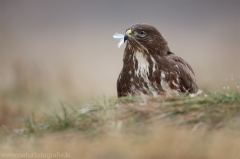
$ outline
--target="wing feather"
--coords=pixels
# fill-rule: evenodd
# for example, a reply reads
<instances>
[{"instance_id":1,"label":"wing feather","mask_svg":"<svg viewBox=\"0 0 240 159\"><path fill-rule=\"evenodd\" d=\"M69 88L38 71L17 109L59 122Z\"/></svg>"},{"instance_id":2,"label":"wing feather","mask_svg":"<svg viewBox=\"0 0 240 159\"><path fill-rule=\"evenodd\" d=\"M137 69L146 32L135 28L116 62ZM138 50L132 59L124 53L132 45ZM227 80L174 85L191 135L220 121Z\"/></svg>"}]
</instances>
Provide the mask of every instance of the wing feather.
<instances>
[{"instance_id":1,"label":"wing feather","mask_svg":"<svg viewBox=\"0 0 240 159\"><path fill-rule=\"evenodd\" d=\"M194 73L193 69L192 68L185 60L180 57L179 57L174 54L169 54L171 55L168 55L170 59L174 65L177 65L177 67L174 67L174 69L179 71L179 78L181 87L181 91L186 92L186 91L190 93L196 93L198 91L198 87Z\"/></svg>"}]
</instances>

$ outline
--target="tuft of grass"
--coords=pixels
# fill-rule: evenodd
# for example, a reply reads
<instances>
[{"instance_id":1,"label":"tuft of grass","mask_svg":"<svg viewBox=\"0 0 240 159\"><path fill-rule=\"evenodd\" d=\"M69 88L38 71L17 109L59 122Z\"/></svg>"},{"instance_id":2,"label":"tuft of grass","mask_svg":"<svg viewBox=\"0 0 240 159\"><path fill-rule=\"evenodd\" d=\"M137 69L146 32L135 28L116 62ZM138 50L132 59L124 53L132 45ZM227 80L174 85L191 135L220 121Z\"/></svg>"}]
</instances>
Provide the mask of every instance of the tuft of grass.
<instances>
[{"instance_id":1,"label":"tuft of grass","mask_svg":"<svg viewBox=\"0 0 240 159\"><path fill-rule=\"evenodd\" d=\"M97 135L111 131L117 132L138 133L145 132L150 129L152 124L160 123L167 126L185 126L195 131L200 128L207 130L214 130L224 128L239 129L239 126L232 124L237 119L240 114L240 93L231 89L227 93L207 92L201 94L195 97L184 95L176 97L165 98L143 97L136 97L130 96L118 99L114 98L103 97L102 99L93 100L77 108L71 108L61 103L61 112L57 112L55 109L51 110L49 114L44 114L44 118L39 121L35 121L34 116L24 119L23 122L29 133L70 130L78 131L84 134L93 135Z\"/></svg>"},{"instance_id":2,"label":"tuft of grass","mask_svg":"<svg viewBox=\"0 0 240 159\"><path fill-rule=\"evenodd\" d=\"M240 126L240 92L229 89L221 93L217 92L206 92L194 97L184 95L166 98L155 98L146 96L136 97L130 96L122 98L111 98L104 96L101 98L92 100L78 107L73 107L64 103L56 104L54 108L50 107L40 115L41 111L36 111L27 117L22 117L23 126L19 129L12 129L4 126L4 131L0 131L0 143L1 155L5 153L32 154L38 153L45 154L64 154L72 158L82 158L91 159L102 158L106 159L115 158L143 159L150 158L177 158L181 159L204 158L239 158ZM6 109L7 111L14 115L11 110ZM3 123L8 116L2 118ZM5 104L4 109L10 107Z\"/></svg>"}]
</instances>

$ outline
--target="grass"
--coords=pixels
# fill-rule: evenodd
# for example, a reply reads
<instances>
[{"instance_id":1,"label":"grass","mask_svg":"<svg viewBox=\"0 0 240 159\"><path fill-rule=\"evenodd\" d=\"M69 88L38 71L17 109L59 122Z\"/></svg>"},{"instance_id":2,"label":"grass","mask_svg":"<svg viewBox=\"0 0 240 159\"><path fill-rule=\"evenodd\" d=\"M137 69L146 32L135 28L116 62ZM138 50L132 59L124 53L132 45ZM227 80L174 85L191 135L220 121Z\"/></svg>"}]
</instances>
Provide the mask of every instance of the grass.
<instances>
[{"instance_id":1,"label":"grass","mask_svg":"<svg viewBox=\"0 0 240 159\"><path fill-rule=\"evenodd\" d=\"M108 159L114 158L119 159L131 159L180 158L188 159L197 158L239 158L240 140L240 92L229 89L224 92L209 92L205 91L200 95L193 97L186 95L166 98L140 97L135 97L129 96L121 99L111 98L104 96L98 99L92 100L80 106L73 106L64 102L60 102L52 107L48 107L43 111L36 111L26 115L24 110L18 110L19 114L9 108L9 103L16 95L4 102L5 106L0 107L2 110L6 109L2 114L2 123L7 115L12 113L20 119L17 125L8 123L3 126L0 132L0 149L5 153L19 153L26 152L33 153L35 152L48 154L60 152L69 154L71 158ZM31 158L41 158L38 155ZM59 158L65 158L60 156Z\"/></svg>"},{"instance_id":2,"label":"grass","mask_svg":"<svg viewBox=\"0 0 240 159\"><path fill-rule=\"evenodd\" d=\"M43 120L35 121L34 117L23 119L26 128L28 133L34 133L50 131L74 130L85 133L86 131L88 133L92 131L98 133L104 131L114 130L119 131L128 131L128 128L141 129L145 130L150 125L159 122L166 122L168 124L178 126L183 125L195 129L200 126L208 129L209 130L229 127L231 120L235 120L240 114L240 93L236 91L230 91L227 93L218 93L214 92L204 93L201 95L195 97L191 97L184 95L172 98L135 97L131 97L131 96L119 99L103 97L103 99L93 100L77 108L72 108L61 103L61 112L57 112L56 110L52 109L49 114L44 114ZM233 129L238 128L237 125Z\"/></svg>"}]
</instances>

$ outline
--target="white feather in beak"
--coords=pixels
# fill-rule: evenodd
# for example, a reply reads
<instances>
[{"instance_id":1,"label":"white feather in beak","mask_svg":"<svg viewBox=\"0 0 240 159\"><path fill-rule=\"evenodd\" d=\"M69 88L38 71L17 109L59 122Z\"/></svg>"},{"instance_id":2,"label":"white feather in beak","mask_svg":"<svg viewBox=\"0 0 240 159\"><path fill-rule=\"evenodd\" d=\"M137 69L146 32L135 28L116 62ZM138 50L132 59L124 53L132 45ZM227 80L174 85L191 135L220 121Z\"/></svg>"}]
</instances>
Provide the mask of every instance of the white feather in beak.
<instances>
[{"instance_id":1,"label":"white feather in beak","mask_svg":"<svg viewBox=\"0 0 240 159\"><path fill-rule=\"evenodd\" d=\"M120 43L119 41L118 46L119 49L124 42L124 35L122 34L115 33L113 36L113 38L118 39L120 39Z\"/></svg>"}]
</instances>

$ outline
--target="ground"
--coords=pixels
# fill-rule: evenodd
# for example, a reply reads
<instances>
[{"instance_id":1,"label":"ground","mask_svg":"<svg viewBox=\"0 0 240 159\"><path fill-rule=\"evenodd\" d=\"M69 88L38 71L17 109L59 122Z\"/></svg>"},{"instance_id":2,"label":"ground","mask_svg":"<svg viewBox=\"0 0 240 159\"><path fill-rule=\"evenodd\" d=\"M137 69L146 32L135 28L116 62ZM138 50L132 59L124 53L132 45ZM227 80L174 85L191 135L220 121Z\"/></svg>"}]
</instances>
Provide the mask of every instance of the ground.
<instances>
[{"instance_id":1,"label":"ground","mask_svg":"<svg viewBox=\"0 0 240 159\"><path fill-rule=\"evenodd\" d=\"M117 98L103 96L89 101L84 104L74 105L66 99L60 99L51 93L42 91L34 92L23 92L15 90L2 90L0 93L0 122L2 126L0 130L0 140L1 158L72 158L95 159L143 159L174 158L183 159L202 158L206 159L225 158L240 158L240 94L237 88L226 87L223 91L215 91L203 90L203 93L197 96L184 95L168 98L136 97Z\"/></svg>"}]
</instances>

